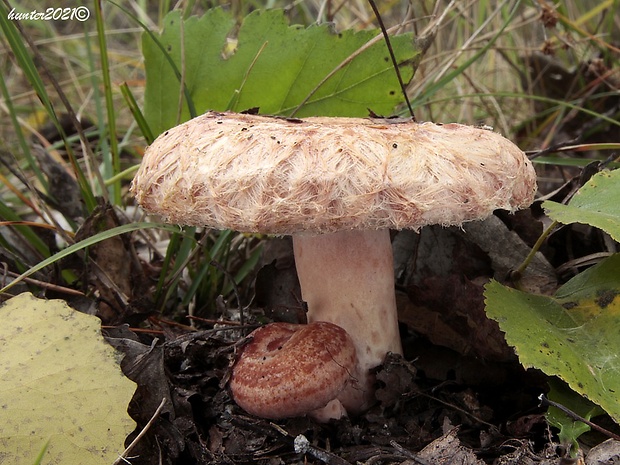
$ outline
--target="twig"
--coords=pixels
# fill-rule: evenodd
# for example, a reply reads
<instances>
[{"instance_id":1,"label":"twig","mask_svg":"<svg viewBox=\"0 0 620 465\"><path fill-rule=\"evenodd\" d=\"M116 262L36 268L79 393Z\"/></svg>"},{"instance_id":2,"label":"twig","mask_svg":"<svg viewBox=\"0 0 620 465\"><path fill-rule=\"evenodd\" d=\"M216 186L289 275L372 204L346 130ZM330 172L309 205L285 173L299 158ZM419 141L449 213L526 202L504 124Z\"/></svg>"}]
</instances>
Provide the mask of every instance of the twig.
<instances>
[{"instance_id":1,"label":"twig","mask_svg":"<svg viewBox=\"0 0 620 465\"><path fill-rule=\"evenodd\" d=\"M605 435L618 441L620 441L620 436L592 422L569 409L561 404L550 400L543 394L539 395L540 405L546 407L550 406L558 409L568 416L570 418L576 421L579 421L587 425L591 428Z\"/></svg>"},{"instance_id":2,"label":"twig","mask_svg":"<svg viewBox=\"0 0 620 465\"><path fill-rule=\"evenodd\" d=\"M543 149L535 151L531 151L525 152L531 160L541 156L551 153L559 151L565 147L574 145L580 142L583 139L582 134L572 139L563 141L549 146Z\"/></svg>"},{"instance_id":3,"label":"twig","mask_svg":"<svg viewBox=\"0 0 620 465\"><path fill-rule=\"evenodd\" d=\"M401 91L407 106L410 114L415 122L415 115L408 96L405 84L404 83L400 71L391 43L389 36L374 0L368 0L378 22L386 44L393 66L396 75L401 89Z\"/></svg>"},{"instance_id":4,"label":"twig","mask_svg":"<svg viewBox=\"0 0 620 465\"><path fill-rule=\"evenodd\" d=\"M122 461L126 463L131 463L125 458L129 453L138 442L146 433L158 417L162 410L165 405L167 398L164 397L156 410L151 418L145 426L136 437L130 444L113 463L112 465L118 465Z\"/></svg>"},{"instance_id":5,"label":"twig","mask_svg":"<svg viewBox=\"0 0 620 465\"><path fill-rule=\"evenodd\" d=\"M519 281L523 275L526 269L532 261L537 253L540 249L547 238L556 227L560 224L558 221L554 220L541 234L536 242L526 257L517 269L512 271L510 274L510 279L514 282Z\"/></svg>"},{"instance_id":6,"label":"twig","mask_svg":"<svg viewBox=\"0 0 620 465\"><path fill-rule=\"evenodd\" d=\"M375 455L371 457L364 462L357 462L366 465L373 465L376 463L380 463L384 462L391 463L401 463L403 458L403 454L399 453L390 454L385 453L381 454Z\"/></svg>"},{"instance_id":7,"label":"twig","mask_svg":"<svg viewBox=\"0 0 620 465\"><path fill-rule=\"evenodd\" d=\"M297 435L294 439L292 435L282 427L277 425L274 423L270 423L271 427L287 439L293 439L293 446L295 449L295 453L300 454L308 454L324 463L328 465L351 465L351 463L333 453L312 445L308 439L302 434Z\"/></svg>"},{"instance_id":8,"label":"twig","mask_svg":"<svg viewBox=\"0 0 620 465\"><path fill-rule=\"evenodd\" d=\"M422 465L432 465L428 461L409 451L404 448L394 440L390 440L390 445L396 449L399 453L408 458Z\"/></svg>"},{"instance_id":9,"label":"twig","mask_svg":"<svg viewBox=\"0 0 620 465\"><path fill-rule=\"evenodd\" d=\"M173 340L166 342L166 346L176 346L180 345L197 340L208 338L218 333L226 331L235 331L247 329L251 330L256 329L259 325L237 325L235 326L223 327L204 330L200 330L188 333L182 335L177 337ZM244 341L244 339L241 339L240 342Z\"/></svg>"},{"instance_id":10,"label":"twig","mask_svg":"<svg viewBox=\"0 0 620 465\"><path fill-rule=\"evenodd\" d=\"M186 318L193 321L197 321L208 324L215 325L239 326L242 324L237 321L206 318L195 316L188 315Z\"/></svg>"},{"instance_id":11,"label":"twig","mask_svg":"<svg viewBox=\"0 0 620 465\"><path fill-rule=\"evenodd\" d=\"M296 453L307 454L329 465L351 465L349 462L334 454L326 450L313 446L307 438L302 434L300 434L294 438L293 443L294 449Z\"/></svg>"},{"instance_id":12,"label":"twig","mask_svg":"<svg viewBox=\"0 0 620 465\"><path fill-rule=\"evenodd\" d=\"M32 278L25 277L23 281L49 290L70 295L83 296L85 294L81 291L49 283ZM6 278L11 277L15 278L19 276L17 273L12 272L7 269L8 265L4 262L2 262L2 281L0 282L0 286L4 287L6 284Z\"/></svg>"},{"instance_id":13,"label":"twig","mask_svg":"<svg viewBox=\"0 0 620 465\"><path fill-rule=\"evenodd\" d=\"M487 426L491 428L496 430L497 426L482 419L471 412L457 406L441 399L421 391L419 391L418 394L439 403L449 407L456 410L461 413L473 419L479 423Z\"/></svg>"}]
</instances>

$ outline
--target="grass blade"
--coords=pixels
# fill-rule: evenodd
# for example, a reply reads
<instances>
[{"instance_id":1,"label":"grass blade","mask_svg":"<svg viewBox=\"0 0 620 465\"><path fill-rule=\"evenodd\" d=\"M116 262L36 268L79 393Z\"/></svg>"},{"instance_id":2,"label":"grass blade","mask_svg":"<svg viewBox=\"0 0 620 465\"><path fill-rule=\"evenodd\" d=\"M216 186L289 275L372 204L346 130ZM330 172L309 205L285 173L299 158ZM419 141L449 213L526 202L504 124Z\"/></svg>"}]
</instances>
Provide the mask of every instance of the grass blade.
<instances>
[{"instance_id":1,"label":"grass blade","mask_svg":"<svg viewBox=\"0 0 620 465\"><path fill-rule=\"evenodd\" d=\"M120 158L116 128L116 119L113 98L112 83L111 85L109 62L107 52L107 47L105 29L103 18L102 6L100 1L95 1L94 6L97 29L97 35L99 43L101 71L104 88L104 95L106 104L108 136L110 151L112 172L107 174L110 177L120 172ZM120 181L112 183L112 203L115 205L121 205L121 186Z\"/></svg>"},{"instance_id":2,"label":"grass blade","mask_svg":"<svg viewBox=\"0 0 620 465\"><path fill-rule=\"evenodd\" d=\"M104 240L114 237L118 235L144 229L160 229L178 233L179 229L177 226L146 222L137 222L118 226L94 235L70 246L42 261L17 277L8 285L0 289L0 294L7 291L25 278L30 276L34 273L72 254Z\"/></svg>"}]
</instances>

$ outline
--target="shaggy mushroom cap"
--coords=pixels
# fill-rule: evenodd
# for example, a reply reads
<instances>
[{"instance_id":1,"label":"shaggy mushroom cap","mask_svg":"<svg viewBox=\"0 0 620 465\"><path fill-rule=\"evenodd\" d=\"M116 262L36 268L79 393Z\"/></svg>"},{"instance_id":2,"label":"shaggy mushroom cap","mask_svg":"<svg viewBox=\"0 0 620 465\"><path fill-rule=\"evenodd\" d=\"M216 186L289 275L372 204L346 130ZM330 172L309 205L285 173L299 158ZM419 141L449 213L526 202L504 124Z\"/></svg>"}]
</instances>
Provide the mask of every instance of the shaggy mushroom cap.
<instances>
[{"instance_id":1,"label":"shaggy mushroom cap","mask_svg":"<svg viewBox=\"0 0 620 465\"><path fill-rule=\"evenodd\" d=\"M147 150L132 187L137 200L146 210L160 215L172 223L269 234L322 233L358 229L416 229L429 224L455 225L489 216L496 209L515 210L531 204L536 188L536 177L531 163L517 146L493 131L459 124L416 123L408 120L315 117L301 120L243 114L209 112L162 134Z\"/></svg>"},{"instance_id":2,"label":"shaggy mushroom cap","mask_svg":"<svg viewBox=\"0 0 620 465\"><path fill-rule=\"evenodd\" d=\"M307 322L328 321L344 329L353 341L356 365L348 370L344 388L340 382L334 382L336 397L317 413L317 407L305 405L306 385L319 374L304 375L278 399L292 397L298 409L290 416L310 414L322 421L341 416L343 412L359 413L374 403L374 368L381 364L387 352L402 353L395 297L393 263L389 229L418 228L430 224L455 225L489 216L496 208L511 211L530 205L536 190L536 176L531 163L517 146L490 130L455 124L418 123L402 119L312 118L301 120L240 114L209 112L162 134L148 149L131 188L144 209L163 216L169 222L248 232L293 235L295 260L303 299L308 304ZM233 396L246 411L270 418L280 418L263 407L263 401L248 401L245 393L253 383L242 383L239 376L233 372ZM299 369L298 361L277 366L294 375ZM254 340L245 349L234 372L253 349ZM320 363L308 363L316 370L329 359L322 358ZM276 382L271 378L260 378L259 385L268 379L270 387Z\"/></svg>"}]
</instances>

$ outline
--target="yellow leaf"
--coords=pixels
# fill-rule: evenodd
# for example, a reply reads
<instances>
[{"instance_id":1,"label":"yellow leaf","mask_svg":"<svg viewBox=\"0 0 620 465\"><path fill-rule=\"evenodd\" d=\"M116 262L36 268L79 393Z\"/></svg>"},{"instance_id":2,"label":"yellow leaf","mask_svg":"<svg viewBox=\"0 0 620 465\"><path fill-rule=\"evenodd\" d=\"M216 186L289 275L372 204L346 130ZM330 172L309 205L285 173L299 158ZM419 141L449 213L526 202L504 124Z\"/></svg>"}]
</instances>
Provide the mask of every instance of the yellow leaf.
<instances>
[{"instance_id":1,"label":"yellow leaf","mask_svg":"<svg viewBox=\"0 0 620 465\"><path fill-rule=\"evenodd\" d=\"M47 442L47 449L41 464L83 465L111 464L124 449L124 439L136 426L127 413L127 406L137 385L122 375L117 352L102 339L99 319L73 310L62 300L39 300L28 292L11 299L0 308L0 463L32 465Z\"/></svg>"}]
</instances>

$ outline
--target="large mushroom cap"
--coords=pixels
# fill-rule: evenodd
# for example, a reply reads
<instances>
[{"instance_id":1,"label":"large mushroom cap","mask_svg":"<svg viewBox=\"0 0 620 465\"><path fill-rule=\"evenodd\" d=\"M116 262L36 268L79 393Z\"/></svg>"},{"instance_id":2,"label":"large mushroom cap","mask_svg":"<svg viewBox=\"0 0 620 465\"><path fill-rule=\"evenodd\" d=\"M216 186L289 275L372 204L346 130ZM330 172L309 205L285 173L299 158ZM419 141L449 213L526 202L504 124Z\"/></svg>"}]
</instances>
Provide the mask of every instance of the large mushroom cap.
<instances>
[{"instance_id":1,"label":"large mushroom cap","mask_svg":"<svg viewBox=\"0 0 620 465\"><path fill-rule=\"evenodd\" d=\"M174 223L276 234L290 234L304 231L320 233L354 229L417 228L430 224L455 225L489 216L495 209L515 210L529 205L533 200L536 188L536 176L531 163L518 147L498 134L485 129L457 124L416 123L409 120L342 118L310 118L298 120L242 114L209 112L163 133L148 149L132 187L138 201L148 211L159 214Z\"/></svg>"}]
</instances>

